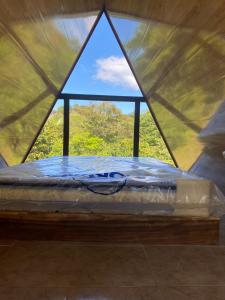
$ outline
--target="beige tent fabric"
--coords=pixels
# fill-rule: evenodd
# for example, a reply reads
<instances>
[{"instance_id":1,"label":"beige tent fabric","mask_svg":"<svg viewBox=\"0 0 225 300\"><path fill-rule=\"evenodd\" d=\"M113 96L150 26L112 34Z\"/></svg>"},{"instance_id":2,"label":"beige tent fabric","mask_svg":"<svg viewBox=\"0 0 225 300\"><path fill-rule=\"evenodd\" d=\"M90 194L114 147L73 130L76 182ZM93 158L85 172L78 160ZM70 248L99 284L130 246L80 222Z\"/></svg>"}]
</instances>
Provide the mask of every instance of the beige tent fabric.
<instances>
[{"instance_id":1,"label":"beige tent fabric","mask_svg":"<svg viewBox=\"0 0 225 300\"><path fill-rule=\"evenodd\" d=\"M210 155L212 165L215 157L223 167L222 151L225 147L225 127L223 121L223 105L225 98L225 0L125 0L86 0L39 0L0 0L0 101L0 153L10 165L20 162L28 149L65 79L89 32L99 10L104 7L109 10L115 27L126 51L139 81L152 107L176 159L182 168L189 169L193 164L200 175L204 172L200 166L205 154ZM209 173L214 174L219 169L215 167Z\"/></svg>"},{"instance_id":2,"label":"beige tent fabric","mask_svg":"<svg viewBox=\"0 0 225 300\"><path fill-rule=\"evenodd\" d=\"M218 22L217 31L224 33L225 31L225 21L223 17L224 16L225 4L224 0L217 0L213 1L209 0L192 0L188 1L184 0L146 0L142 1L134 0L125 0L127 1L114 0L112 1L108 0L106 3L106 8L111 11L129 16L135 17L162 23L170 25L187 27L195 29L200 29L210 30L215 23Z\"/></svg>"},{"instance_id":3,"label":"beige tent fabric","mask_svg":"<svg viewBox=\"0 0 225 300\"><path fill-rule=\"evenodd\" d=\"M28 150L54 101L56 95L61 88L66 77L82 47L92 27L97 16L98 12L94 12L90 14L79 14L67 15L66 9L60 1L55 2L47 1L8 1L0 0L0 103L0 152L9 165L20 163ZM48 14L54 9L54 13Z\"/></svg>"},{"instance_id":4,"label":"beige tent fabric","mask_svg":"<svg viewBox=\"0 0 225 300\"><path fill-rule=\"evenodd\" d=\"M224 37L225 21L225 1L173 1L173 5L169 8L170 1L159 2L153 1L147 2L136 5L137 14L133 17L111 12L111 18L145 94L153 110L171 149L180 167L187 170L191 168L196 174L215 180L225 192L225 183L223 179L225 174L225 161L221 155L225 148L225 123L224 119L225 89L225 41ZM142 14L141 5L145 6L146 15Z\"/></svg>"},{"instance_id":5,"label":"beige tent fabric","mask_svg":"<svg viewBox=\"0 0 225 300\"><path fill-rule=\"evenodd\" d=\"M0 14L5 15L5 19L9 20L28 19L33 17L37 18L41 16L44 17L50 17L58 15L63 15L86 14L92 12L101 10L104 7L109 10L116 13L125 14L129 16L151 20L176 26L181 24L184 26L195 28L210 29L215 20L219 20L222 21L221 17L223 16L225 5L224 0L188 0L190 1L182 0L128 0L124 1L118 0L75 0L41 0L37 1L33 0L0 0L1 5L8 9L5 11L1 9ZM224 32L224 21L217 27L220 32Z\"/></svg>"}]
</instances>

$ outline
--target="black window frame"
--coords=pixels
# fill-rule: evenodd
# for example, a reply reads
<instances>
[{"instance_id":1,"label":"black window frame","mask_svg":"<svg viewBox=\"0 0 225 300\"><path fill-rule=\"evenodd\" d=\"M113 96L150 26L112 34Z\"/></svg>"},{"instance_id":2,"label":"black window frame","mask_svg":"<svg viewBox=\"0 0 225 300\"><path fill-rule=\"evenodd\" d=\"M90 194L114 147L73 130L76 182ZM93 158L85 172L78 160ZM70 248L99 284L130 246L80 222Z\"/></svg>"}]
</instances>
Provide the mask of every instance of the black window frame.
<instances>
[{"instance_id":1,"label":"black window frame","mask_svg":"<svg viewBox=\"0 0 225 300\"><path fill-rule=\"evenodd\" d=\"M100 95L80 94L60 93L58 99L63 100L64 102L63 128L63 156L69 156L69 141L70 119L69 115L70 113L70 100L82 100L86 101L88 100L97 101L120 102L127 102L135 104L134 115L134 123L133 146L133 157L139 157L139 146L140 124L140 106L142 102L146 103L144 97L134 96L122 96Z\"/></svg>"}]
</instances>

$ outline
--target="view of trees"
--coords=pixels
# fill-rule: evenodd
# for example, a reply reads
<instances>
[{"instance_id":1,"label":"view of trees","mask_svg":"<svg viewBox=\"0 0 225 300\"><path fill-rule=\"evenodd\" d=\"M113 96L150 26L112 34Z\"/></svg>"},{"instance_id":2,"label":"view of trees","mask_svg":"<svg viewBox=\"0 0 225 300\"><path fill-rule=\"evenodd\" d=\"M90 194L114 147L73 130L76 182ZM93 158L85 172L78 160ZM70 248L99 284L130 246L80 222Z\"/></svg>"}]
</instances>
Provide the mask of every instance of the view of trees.
<instances>
[{"instance_id":1,"label":"view of trees","mask_svg":"<svg viewBox=\"0 0 225 300\"><path fill-rule=\"evenodd\" d=\"M70 107L70 155L79 155L126 156L133 156L133 125L134 119L133 114L125 114L113 104L101 102L97 104L96 103L86 106L75 105ZM63 107L60 107L56 110L54 110L45 125L42 132L38 138L27 160L29 161L57 155L62 155L63 137ZM154 123L148 110L141 113L140 126L140 156L150 157L154 157L169 163L173 163L161 137Z\"/></svg>"}]
</instances>

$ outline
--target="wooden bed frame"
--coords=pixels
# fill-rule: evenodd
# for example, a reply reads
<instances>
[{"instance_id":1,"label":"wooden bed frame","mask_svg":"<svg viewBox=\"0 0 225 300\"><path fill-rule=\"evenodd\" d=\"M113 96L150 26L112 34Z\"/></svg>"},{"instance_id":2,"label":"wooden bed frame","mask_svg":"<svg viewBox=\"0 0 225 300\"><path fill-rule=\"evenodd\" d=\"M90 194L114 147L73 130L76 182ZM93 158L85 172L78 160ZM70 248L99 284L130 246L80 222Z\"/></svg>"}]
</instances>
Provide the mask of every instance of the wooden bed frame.
<instances>
[{"instance_id":1,"label":"wooden bed frame","mask_svg":"<svg viewBox=\"0 0 225 300\"><path fill-rule=\"evenodd\" d=\"M186 217L164 216L131 215L107 214L98 214L58 213L14 211L2 211L0 214L0 239L7 240L52 240L50 241L61 240L83 242L114 242L119 243L121 242L151 244L203 244L208 245L217 244L219 239L219 219L212 217Z\"/></svg>"}]
</instances>

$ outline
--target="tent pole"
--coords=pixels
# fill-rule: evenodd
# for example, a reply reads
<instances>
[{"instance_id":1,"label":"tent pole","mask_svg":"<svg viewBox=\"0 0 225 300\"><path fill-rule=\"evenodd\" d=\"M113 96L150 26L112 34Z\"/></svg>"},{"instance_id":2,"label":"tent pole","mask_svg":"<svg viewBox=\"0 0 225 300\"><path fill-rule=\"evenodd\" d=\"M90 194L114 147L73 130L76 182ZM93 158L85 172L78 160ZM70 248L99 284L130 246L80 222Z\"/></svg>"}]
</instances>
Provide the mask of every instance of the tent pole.
<instances>
[{"instance_id":1,"label":"tent pole","mask_svg":"<svg viewBox=\"0 0 225 300\"><path fill-rule=\"evenodd\" d=\"M134 129L133 146L133 155L134 157L138 157L139 155L139 139L140 121L140 101L135 101L135 105L134 120Z\"/></svg>"},{"instance_id":2,"label":"tent pole","mask_svg":"<svg viewBox=\"0 0 225 300\"><path fill-rule=\"evenodd\" d=\"M69 128L70 122L69 122L70 104L70 100L68 99L64 99L64 114L63 131L63 156L68 156L69 154Z\"/></svg>"}]
</instances>

